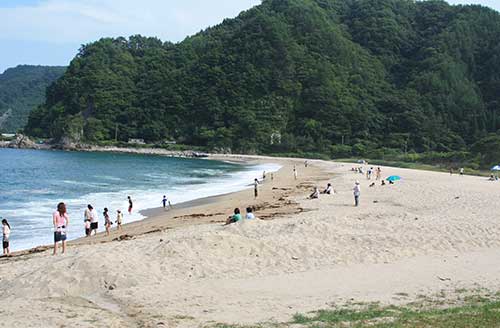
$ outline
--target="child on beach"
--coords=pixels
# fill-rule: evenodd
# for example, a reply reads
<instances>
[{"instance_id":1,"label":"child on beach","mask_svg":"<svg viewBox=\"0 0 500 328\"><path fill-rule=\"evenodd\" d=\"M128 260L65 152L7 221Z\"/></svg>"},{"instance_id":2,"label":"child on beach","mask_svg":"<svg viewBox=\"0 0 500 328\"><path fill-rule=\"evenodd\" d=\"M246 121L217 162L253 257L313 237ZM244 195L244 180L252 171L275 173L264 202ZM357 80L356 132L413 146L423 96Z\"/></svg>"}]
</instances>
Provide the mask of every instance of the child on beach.
<instances>
[{"instance_id":1,"label":"child on beach","mask_svg":"<svg viewBox=\"0 0 500 328\"><path fill-rule=\"evenodd\" d=\"M235 223L241 220L240 208L235 208L234 213L232 216L228 217L228 218L225 225L228 225L232 223Z\"/></svg>"},{"instance_id":2,"label":"child on beach","mask_svg":"<svg viewBox=\"0 0 500 328\"><path fill-rule=\"evenodd\" d=\"M246 214L245 218L248 219L255 219L255 214L254 216L252 207L247 207L246 210Z\"/></svg>"},{"instance_id":3,"label":"child on beach","mask_svg":"<svg viewBox=\"0 0 500 328\"><path fill-rule=\"evenodd\" d=\"M121 230L122 229L121 225L122 227L123 213L122 215L121 210L117 210L117 214L116 221L115 221L117 225L117 230Z\"/></svg>"},{"instance_id":4,"label":"child on beach","mask_svg":"<svg viewBox=\"0 0 500 328\"><path fill-rule=\"evenodd\" d=\"M85 233L86 237L90 237L91 233L91 223L89 219L85 219L84 221Z\"/></svg>"},{"instance_id":5,"label":"child on beach","mask_svg":"<svg viewBox=\"0 0 500 328\"><path fill-rule=\"evenodd\" d=\"M108 210L107 208L104 208L103 216L104 216L105 221L106 235L109 236L110 232L110 228L112 224L112 222L109 215Z\"/></svg>"},{"instance_id":6,"label":"child on beach","mask_svg":"<svg viewBox=\"0 0 500 328\"><path fill-rule=\"evenodd\" d=\"M11 229L9 224L7 220L6 219L2 219L3 239L3 255L8 256L10 256L10 249L9 240Z\"/></svg>"}]
</instances>

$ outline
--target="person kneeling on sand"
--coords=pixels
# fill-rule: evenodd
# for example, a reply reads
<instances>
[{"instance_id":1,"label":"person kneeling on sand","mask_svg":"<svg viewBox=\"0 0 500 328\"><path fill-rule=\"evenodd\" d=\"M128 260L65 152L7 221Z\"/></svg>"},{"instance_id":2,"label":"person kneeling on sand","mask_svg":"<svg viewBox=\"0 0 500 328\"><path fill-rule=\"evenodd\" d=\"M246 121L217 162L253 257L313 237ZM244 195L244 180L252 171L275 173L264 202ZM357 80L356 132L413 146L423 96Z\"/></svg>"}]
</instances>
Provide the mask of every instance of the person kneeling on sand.
<instances>
[{"instance_id":1,"label":"person kneeling on sand","mask_svg":"<svg viewBox=\"0 0 500 328\"><path fill-rule=\"evenodd\" d=\"M334 193L333 187L332 187L331 183L328 183L326 189L321 193L326 194L330 194Z\"/></svg>"},{"instance_id":2,"label":"person kneeling on sand","mask_svg":"<svg viewBox=\"0 0 500 328\"><path fill-rule=\"evenodd\" d=\"M235 223L241 220L242 216L241 218L240 210L239 208L235 208L234 210L234 214L227 219L226 224L227 225L232 224L230 223Z\"/></svg>"},{"instance_id":3,"label":"person kneeling on sand","mask_svg":"<svg viewBox=\"0 0 500 328\"><path fill-rule=\"evenodd\" d=\"M255 214L254 216L252 207L247 207L246 210L246 214L245 219L255 219Z\"/></svg>"},{"instance_id":4,"label":"person kneeling on sand","mask_svg":"<svg viewBox=\"0 0 500 328\"><path fill-rule=\"evenodd\" d=\"M309 196L310 199L318 199L320 194L319 189L318 187L315 187L313 193L310 195Z\"/></svg>"}]
</instances>

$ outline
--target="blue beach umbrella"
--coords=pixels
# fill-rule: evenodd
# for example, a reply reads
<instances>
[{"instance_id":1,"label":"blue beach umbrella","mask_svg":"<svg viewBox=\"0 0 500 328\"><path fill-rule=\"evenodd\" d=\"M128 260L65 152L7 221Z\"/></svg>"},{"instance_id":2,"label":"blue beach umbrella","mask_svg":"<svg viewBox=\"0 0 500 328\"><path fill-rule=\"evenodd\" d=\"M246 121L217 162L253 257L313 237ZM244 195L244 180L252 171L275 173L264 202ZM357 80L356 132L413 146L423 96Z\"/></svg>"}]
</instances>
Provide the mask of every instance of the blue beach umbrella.
<instances>
[{"instance_id":1,"label":"blue beach umbrella","mask_svg":"<svg viewBox=\"0 0 500 328\"><path fill-rule=\"evenodd\" d=\"M390 182L392 182L396 181L401 180L401 177L399 176L389 176L386 180Z\"/></svg>"},{"instance_id":2,"label":"blue beach umbrella","mask_svg":"<svg viewBox=\"0 0 500 328\"><path fill-rule=\"evenodd\" d=\"M497 165L493 167L492 166L491 171L500 171L500 165Z\"/></svg>"}]
</instances>

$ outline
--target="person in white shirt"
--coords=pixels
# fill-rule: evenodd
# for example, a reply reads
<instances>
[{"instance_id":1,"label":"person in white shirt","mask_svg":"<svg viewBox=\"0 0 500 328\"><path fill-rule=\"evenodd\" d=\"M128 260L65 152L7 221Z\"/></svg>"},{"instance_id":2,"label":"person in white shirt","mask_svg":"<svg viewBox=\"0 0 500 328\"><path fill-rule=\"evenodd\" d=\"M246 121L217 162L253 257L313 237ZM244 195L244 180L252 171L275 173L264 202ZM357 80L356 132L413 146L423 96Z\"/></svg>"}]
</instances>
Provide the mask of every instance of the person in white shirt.
<instances>
[{"instance_id":1,"label":"person in white shirt","mask_svg":"<svg viewBox=\"0 0 500 328\"><path fill-rule=\"evenodd\" d=\"M323 194L330 194L334 193L333 187L332 187L331 183L328 183L326 188L323 192Z\"/></svg>"},{"instance_id":2,"label":"person in white shirt","mask_svg":"<svg viewBox=\"0 0 500 328\"><path fill-rule=\"evenodd\" d=\"M90 204L87 207L86 211L85 209L85 219L90 221L90 234L91 236L93 230L94 234L95 235L97 234L98 224L98 215L94 208Z\"/></svg>"},{"instance_id":3,"label":"person in white shirt","mask_svg":"<svg viewBox=\"0 0 500 328\"><path fill-rule=\"evenodd\" d=\"M254 216L252 207L247 207L246 210L246 214L245 219L255 219L255 214Z\"/></svg>"},{"instance_id":4,"label":"person in white shirt","mask_svg":"<svg viewBox=\"0 0 500 328\"><path fill-rule=\"evenodd\" d=\"M318 187L315 187L313 193L308 197L311 199L318 199L320 194L319 189Z\"/></svg>"},{"instance_id":5,"label":"person in white shirt","mask_svg":"<svg viewBox=\"0 0 500 328\"><path fill-rule=\"evenodd\" d=\"M353 190L354 197L355 201L355 205L356 207L359 206L359 199L361 191L360 185L359 181L356 181Z\"/></svg>"}]
</instances>

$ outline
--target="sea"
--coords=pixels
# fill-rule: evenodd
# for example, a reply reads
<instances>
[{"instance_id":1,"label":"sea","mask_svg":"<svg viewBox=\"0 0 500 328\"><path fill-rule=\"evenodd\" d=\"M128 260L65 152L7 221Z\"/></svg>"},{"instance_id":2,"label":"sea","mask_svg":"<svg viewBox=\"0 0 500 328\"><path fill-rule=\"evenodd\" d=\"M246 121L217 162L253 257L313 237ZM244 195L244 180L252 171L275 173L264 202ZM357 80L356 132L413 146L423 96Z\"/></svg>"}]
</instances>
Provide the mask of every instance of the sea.
<instances>
[{"instance_id":1,"label":"sea","mask_svg":"<svg viewBox=\"0 0 500 328\"><path fill-rule=\"evenodd\" d=\"M12 229L10 238L11 250L20 250L53 243L52 214L60 201L66 203L70 222L67 236L70 240L84 236L84 223L83 214L87 204L92 204L99 214L99 231L103 230L103 208L108 207L114 222L116 210L120 209L124 214L124 224L144 219L140 211L162 206L162 201L164 194L173 205L196 199L239 191L251 187L254 179L262 176L263 171L274 172L280 168L278 164L241 165L228 162L199 159L172 158L162 156L129 154L6 149L0 149L0 217L7 219ZM126 197L130 195L135 205L132 214L127 213L128 202Z\"/></svg>"}]
</instances>

